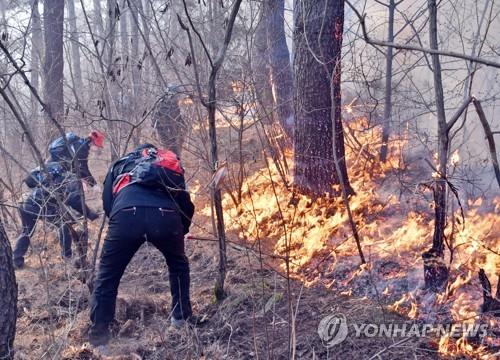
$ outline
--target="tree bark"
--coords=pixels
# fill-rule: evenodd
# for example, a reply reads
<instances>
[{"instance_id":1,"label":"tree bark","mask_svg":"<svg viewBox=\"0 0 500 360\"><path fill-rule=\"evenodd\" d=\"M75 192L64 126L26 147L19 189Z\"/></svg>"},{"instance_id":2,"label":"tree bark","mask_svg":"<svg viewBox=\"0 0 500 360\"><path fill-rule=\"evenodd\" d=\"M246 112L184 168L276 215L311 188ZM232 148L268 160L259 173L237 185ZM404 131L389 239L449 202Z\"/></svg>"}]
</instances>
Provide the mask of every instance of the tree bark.
<instances>
[{"instance_id":1,"label":"tree bark","mask_svg":"<svg viewBox=\"0 0 500 360\"><path fill-rule=\"evenodd\" d=\"M295 167L294 184L299 192L318 197L327 194L336 196L340 193L333 185L339 185L339 179L335 170L333 151L333 136L336 137L336 153L348 194L354 193L349 184L345 159L344 138L341 117L341 49L343 37L344 1L340 0L331 1L323 0L305 0L298 3L294 15L294 39L295 109L294 153Z\"/></svg>"},{"instance_id":2,"label":"tree bark","mask_svg":"<svg viewBox=\"0 0 500 360\"><path fill-rule=\"evenodd\" d=\"M39 81L40 77L40 65L42 56L43 46L43 37L40 14L38 5L40 1L36 0L33 0L32 5L32 30L31 53L31 82L35 89L39 91L40 89ZM38 113L39 105L35 97L31 94L31 114L34 120L38 118Z\"/></svg>"},{"instance_id":3,"label":"tree bark","mask_svg":"<svg viewBox=\"0 0 500 360\"><path fill-rule=\"evenodd\" d=\"M480 121L482 125L486 137L494 171L499 187L500 187L500 170L496 147L493 132L492 132L481 104L479 100L473 98L473 102Z\"/></svg>"},{"instance_id":4,"label":"tree bark","mask_svg":"<svg viewBox=\"0 0 500 360\"><path fill-rule=\"evenodd\" d=\"M497 292L496 296L493 295L492 290L491 284L484 270L480 268L479 275L479 279L482 286L483 292L483 303L481 307L482 313L492 313L499 317L500 317L500 299L499 295L500 289L499 291L497 287ZM499 275L499 285L500 283L500 273Z\"/></svg>"},{"instance_id":5,"label":"tree bark","mask_svg":"<svg viewBox=\"0 0 500 360\"><path fill-rule=\"evenodd\" d=\"M106 105L107 109L108 118L119 118L119 109L117 104L119 103L119 81L118 68L115 64L114 60L116 53L116 29L118 20L117 3L112 0L107 0L106 39L103 58L106 64L106 69L107 73L102 75L107 76L107 81L109 92L109 100ZM113 161L119 157L118 149L120 148L120 129L114 121L108 121L107 125L110 142L115 145L112 146L111 159Z\"/></svg>"},{"instance_id":6,"label":"tree bark","mask_svg":"<svg viewBox=\"0 0 500 360\"><path fill-rule=\"evenodd\" d=\"M137 101L139 97L140 91L140 76L139 61L140 63L139 54L139 27L138 18L139 20L138 10L136 6L129 6L131 19L130 23L131 31L131 57L132 71L133 93L135 101Z\"/></svg>"},{"instance_id":7,"label":"tree bark","mask_svg":"<svg viewBox=\"0 0 500 360\"><path fill-rule=\"evenodd\" d=\"M77 103L79 102L79 94L83 94L83 85L81 65L80 58L80 50L79 35L77 25L77 20L75 8L75 1L79 0L67 0L68 10L68 18L70 30L71 49L72 69L73 78L74 82L73 86L76 99Z\"/></svg>"},{"instance_id":8,"label":"tree bark","mask_svg":"<svg viewBox=\"0 0 500 360\"><path fill-rule=\"evenodd\" d=\"M423 254L425 286L434 291L440 291L446 284L448 277L448 270L444 262L444 233L446 225L447 177L447 170L449 139L448 127L445 110L441 66L439 56L437 53L431 55L432 60L434 83L438 128L438 174L435 182L434 193L435 221L432 248ZM430 49L438 50L437 19L437 7L436 0L428 0Z\"/></svg>"},{"instance_id":9,"label":"tree bark","mask_svg":"<svg viewBox=\"0 0 500 360\"><path fill-rule=\"evenodd\" d=\"M242 2L242 0L236 0L231 11L226 30L223 42L217 55L212 64L208 84L208 100L205 104L208 112L209 133L210 143L210 158L212 173L215 174L218 168L218 153L216 127L216 118L217 100L216 85L217 75L224 61L227 49L231 40L234 24ZM224 286L227 269L226 236L224 223L221 190L212 185L212 195L216 216L217 230L219 242L219 258L218 275L214 289L215 296L218 301L222 300L225 296Z\"/></svg>"},{"instance_id":10,"label":"tree bark","mask_svg":"<svg viewBox=\"0 0 500 360\"><path fill-rule=\"evenodd\" d=\"M392 81L393 51L393 47L387 47L385 56L386 56L385 92L384 114L382 130L382 144L380 152L380 161L384 163L387 159L388 151L388 143L392 118ZM389 0L388 9L388 30L387 41L391 44L394 40L394 15L396 7L395 0Z\"/></svg>"},{"instance_id":11,"label":"tree bark","mask_svg":"<svg viewBox=\"0 0 500 360\"><path fill-rule=\"evenodd\" d=\"M63 123L62 118L64 114L64 95L63 90L64 72L63 41L64 19L64 0L45 0L44 5L44 34L45 50L44 73L44 101L52 114L59 123ZM46 115L46 124L47 138L52 138L58 133Z\"/></svg>"},{"instance_id":12,"label":"tree bark","mask_svg":"<svg viewBox=\"0 0 500 360\"><path fill-rule=\"evenodd\" d=\"M98 35L99 40L104 34L104 27L102 17L102 13L101 0L93 0L93 19L97 28L98 29L94 32Z\"/></svg>"},{"instance_id":13,"label":"tree bark","mask_svg":"<svg viewBox=\"0 0 500 360\"><path fill-rule=\"evenodd\" d=\"M290 63L290 53L286 41L286 37L284 25L284 16L285 0L266 0L265 15L270 18L265 22L267 25L267 47L269 54L270 76L270 80L275 108L281 125L290 140L293 138L294 115L293 112L293 78L292 69Z\"/></svg>"},{"instance_id":14,"label":"tree bark","mask_svg":"<svg viewBox=\"0 0 500 360\"><path fill-rule=\"evenodd\" d=\"M121 10L122 13L120 17L120 37L121 47L122 59L122 63L125 63L127 59L129 52L128 28L128 20L126 15L124 14L125 10L123 7Z\"/></svg>"},{"instance_id":15,"label":"tree bark","mask_svg":"<svg viewBox=\"0 0 500 360\"><path fill-rule=\"evenodd\" d=\"M254 45L252 53L252 64L254 83L254 88L256 97L263 109L264 114L263 118L268 125L273 122L268 120L272 118L272 110L273 106L272 99L272 89L269 81L270 77L270 70L268 66L267 24L268 18L265 13L265 7L263 6L258 24L257 25L254 37Z\"/></svg>"},{"instance_id":16,"label":"tree bark","mask_svg":"<svg viewBox=\"0 0 500 360\"><path fill-rule=\"evenodd\" d=\"M0 359L14 359L14 342L17 313L17 285L13 266L11 246L5 232L2 220L0 218L0 307L0 336Z\"/></svg>"}]
</instances>

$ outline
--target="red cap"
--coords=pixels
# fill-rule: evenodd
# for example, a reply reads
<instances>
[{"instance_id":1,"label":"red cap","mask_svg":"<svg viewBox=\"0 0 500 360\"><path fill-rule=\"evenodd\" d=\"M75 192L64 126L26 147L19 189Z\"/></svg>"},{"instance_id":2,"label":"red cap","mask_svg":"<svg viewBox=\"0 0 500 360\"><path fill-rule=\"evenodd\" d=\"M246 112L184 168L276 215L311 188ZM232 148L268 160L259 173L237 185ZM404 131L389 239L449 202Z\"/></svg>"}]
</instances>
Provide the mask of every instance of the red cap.
<instances>
[{"instance_id":1,"label":"red cap","mask_svg":"<svg viewBox=\"0 0 500 360\"><path fill-rule=\"evenodd\" d=\"M104 146L105 134L98 130L94 130L89 134L89 138L93 145L97 147L101 148Z\"/></svg>"}]
</instances>

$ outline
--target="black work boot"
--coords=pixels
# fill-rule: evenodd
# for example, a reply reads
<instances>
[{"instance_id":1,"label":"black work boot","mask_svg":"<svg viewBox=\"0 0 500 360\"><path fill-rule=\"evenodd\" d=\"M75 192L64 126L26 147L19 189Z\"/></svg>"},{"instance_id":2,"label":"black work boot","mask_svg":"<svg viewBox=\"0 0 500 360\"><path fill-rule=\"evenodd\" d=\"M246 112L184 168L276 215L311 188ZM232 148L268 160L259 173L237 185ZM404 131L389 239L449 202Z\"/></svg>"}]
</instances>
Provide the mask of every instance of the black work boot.
<instances>
[{"instance_id":1,"label":"black work boot","mask_svg":"<svg viewBox=\"0 0 500 360\"><path fill-rule=\"evenodd\" d=\"M107 344L110 338L110 336L108 324L93 324L90 328L88 332L89 340L90 344L95 347L101 346Z\"/></svg>"}]
</instances>

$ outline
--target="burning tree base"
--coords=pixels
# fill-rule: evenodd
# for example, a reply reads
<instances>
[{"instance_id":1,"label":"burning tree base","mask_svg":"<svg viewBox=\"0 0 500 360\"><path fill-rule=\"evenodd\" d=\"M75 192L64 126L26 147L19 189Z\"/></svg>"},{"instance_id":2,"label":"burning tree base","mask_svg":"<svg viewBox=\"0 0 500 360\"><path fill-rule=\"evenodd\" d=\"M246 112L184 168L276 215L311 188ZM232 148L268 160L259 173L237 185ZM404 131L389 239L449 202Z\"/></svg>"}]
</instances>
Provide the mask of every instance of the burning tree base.
<instances>
[{"instance_id":1,"label":"burning tree base","mask_svg":"<svg viewBox=\"0 0 500 360\"><path fill-rule=\"evenodd\" d=\"M435 251L434 249L430 249L422 254L422 258L424 263L424 272L425 288L435 292L440 292L444 290L446 286L448 280L449 272L447 267L442 256Z\"/></svg>"},{"instance_id":2,"label":"burning tree base","mask_svg":"<svg viewBox=\"0 0 500 360\"><path fill-rule=\"evenodd\" d=\"M500 292L500 288L497 288L497 293L496 297L493 296L492 291L491 284L484 270L480 269L479 273L479 277L481 284L483 288L483 303L481 307L482 313L491 313L497 317L500 317L500 297L499 299Z\"/></svg>"}]
</instances>

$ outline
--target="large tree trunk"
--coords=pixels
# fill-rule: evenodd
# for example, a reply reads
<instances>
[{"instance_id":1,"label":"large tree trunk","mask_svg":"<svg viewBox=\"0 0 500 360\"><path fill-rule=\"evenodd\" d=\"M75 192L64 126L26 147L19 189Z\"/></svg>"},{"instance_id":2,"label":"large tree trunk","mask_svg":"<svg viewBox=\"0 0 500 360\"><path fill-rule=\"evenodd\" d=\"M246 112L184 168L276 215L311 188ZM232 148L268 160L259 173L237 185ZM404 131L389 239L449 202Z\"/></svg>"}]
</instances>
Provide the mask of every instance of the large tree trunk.
<instances>
[{"instance_id":1,"label":"large tree trunk","mask_svg":"<svg viewBox=\"0 0 500 360\"><path fill-rule=\"evenodd\" d=\"M393 51L393 47L387 47L385 56L386 56L385 92L384 116L382 130L382 144L380 154L380 159L383 163L387 160L388 150L388 143L392 118L392 81ZM391 44L394 40L394 15L396 7L395 0L390 0L388 6L388 30L387 41Z\"/></svg>"},{"instance_id":2,"label":"large tree trunk","mask_svg":"<svg viewBox=\"0 0 500 360\"><path fill-rule=\"evenodd\" d=\"M143 72L142 76L144 80L145 93L146 92L150 91L150 84L154 83L153 79L154 73L158 73L156 61L152 52L153 49L151 45L150 38L150 26L149 19L151 18L150 14L151 10L148 0L144 0L145 4L143 6L143 0L136 0L138 9L139 15L142 21L141 22L144 37L143 41L149 45L144 47Z\"/></svg>"},{"instance_id":3,"label":"large tree trunk","mask_svg":"<svg viewBox=\"0 0 500 360\"><path fill-rule=\"evenodd\" d=\"M272 89L273 98L280 123L288 137L292 140L293 136L294 117L293 110L293 76L290 61L290 53L286 41L286 37L284 25L284 0L267 0L265 9L265 13L269 18L267 22L267 47L269 52L270 78Z\"/></svg>"},{"instance_id":4,"label":"large tree trunk","mask_svg":"<svg viewBox=\"0 0 500 360\"><path fill-rule=\"evenodd\" d=\"M130 56L129 60L130 64L132 80L132 99L131 104L134 118L140 118L141 113L140 108L141 100L140 102L141 94L141 83L140 76L141 72L140 68L139 47L139 43L140 39L139 34L139 25L138 21L139 17L137 6L129 6L130 12L130 29L131 37ZM139 145L141 136L141 128L139 127L134 134L133 139L134 145Z\"/></svg>"},{"instance_id":5,"label":"large tree trunk","mask_svg":"<svg viewBox=\"0 0 500 360\"><path fill-rule=\"evenodd\" d=\"M261 106L264 113L264 121L268 124L272 123L271 119L273 106L272 99L272 92L269 80L270 78L270 70L268 66L267 23L269 19L265 13L265 7L263 7L261 11L261 15L255 31L254 41L254 45L252 53L252 65L253 75L255 94Z\"/></svg>"},{"instance_id":6,"label":"large tree trunk","mask_svg":"<svg viewBox=\"0 0 500 360\"><path fill-rule=\"evenodd\" d=\"M0 307L0 359L13 359L14 355L14 351L13 346L14 342L17 312L17 287L12 260L12 253L10 245L4 229L2 220L0 218Z\"/></svg>"},{"instance_id":7,"label":"large tree trunk","mask_svg":"<svg viewBox=\"0 0 500 360\"><path fill-rule=\"evenodd\" d=\"M95 33L98 35L98 39L101 40L101 37L105 36L104 35L104 28L102 16L102 11L101 0L93 0L93 19L95 23L96 27Z\"/></svg>"},{"instance_id":8,"label":"large tree trunk","mask_svg":"<svg viewBox=\"0 0 500 360\"><path fill-rule=\"evenodd\" d=\"M138 21L139 17L138 10L136 6L130 6L130 13L131 19L130 23L131 31L131 61L132 71L133 93L135 101L137 101L139 97L140 93L140 71L139 64L140 60L139 57L139 26Z\"/></svg>"},{"instance_id":9,"label":"large tree trunk","mask_svg":"<svg viewBox=\"0 0 500 360\"><path fill-rule=\"evenodd\" d=\"M36 0L33 0L32 5L32 30L31 53L31 69L30 80L33 87L38 91L40 91L39 78L40 80L40 66L43 48L43 37L40 14L38 5L40 1ZM32 93L31 98L31 115L33 119L37 120L40 105Z\"/></svg>"},{"instance_id":10,"label":"large tree trunk","mask_svg":"<svg viewBox=\"0 0 500 360\"><path fill-rule=\"evenodd\" d=\"M448 278L448 270L444 262L444 231L446 226L447 176L447 170L449 139L445 110L441 68L439 56L438 54L431 55L433 68L435 96L438 126L438 173L436 177L434 192L435 218L433 241L432 248L423 254L424 266L424 275L426 287L437 292L444 287ZM431 49L438 49L437 20L437 7L436 0L428 0L429 18L429 29L430 45Z\"/></svg>"},{"instance_id":11,"label":"large tree trunk","mask_svg":"<svg viewBox=\"0 0 500 360\"><path fill-rule=\"evenodd\" d=\"M126 8L122 8L121 11L122 13L120 17L120 35L121 47L122 59L122 63L125 63L127 59L129 53L128 34L128 19L126 15L124 13Z\"/></svg>"},{"instance_id":12,"label":"large tree trunk","mask_svg":"<svg viewBox=\"0 0 500 360\"><path fill-rule=\"evenodd\" d=\"M72 71L73 81L73 90L77 103L79 102L80 98L83 93L83 86L81 65L80 58L80 52L79 35L77 25L77 20L75 8L75 1L79 0L67 0L68 10L68 18L70 30L71 50Z\"/></svg>"},{"instance_id":13,"label":"large tree trunk","mask_svg":"<svg viewBox=\"0 0 500 360\"><path fill-rule=\"evenodd\" d=\"M339 160L339 165L348 193L352 193L348 179L345 161L344 138L341 117L341 96L340 87L342 34L343 30L344 2L340 0L329 1L325 0L305 0L297 3L294 15L294 35L295 111L294 154L295 165L294 184L300 192L316 196L329 195L338 195L339 191L333 187L339 184L339 178L335 170L333 151L333 136L336 136L336 156ZM333 129L335 123L335 134Z\"/></svg>"},{"instance_id":14,"label":"large tree trunk","mask_svg":"<svg viewBox=\"0 0 500 360\"><path fill-rule=\"evenodd\" d=\"M44 100L53 116L58 120L61 120L64 114L64 99L63 86L64 76L63 72L64 68L63 45L64 15L64 0L45 0L44 5L44 34L45 50L44 73ZM54 137L57 133L55 128L50 119L46 118L46 126L48 138Z\"/></svg>"},{"instance_id":15,"label":"large tree trunk","mask_svg":"<svg viewBox=\"0 0 500 360\"><path fill-rule=\"evenodd\" d=\"M107 86L109 93L108 103L106 105L108 118L113 119L119 118L119 109L118 105L119 101L119 70L115 63L116 47L116 30L119 14L116 1L111 0L107 0L106 37L106 41L104 49L104 54L103 58L106 64L107 72L104 76L106 76ZM109 139L112 144L111 160L114 161L119 157L120 139L120 129L114 121L108 121L107 124Z\"/></svg>"}]
</instances>

